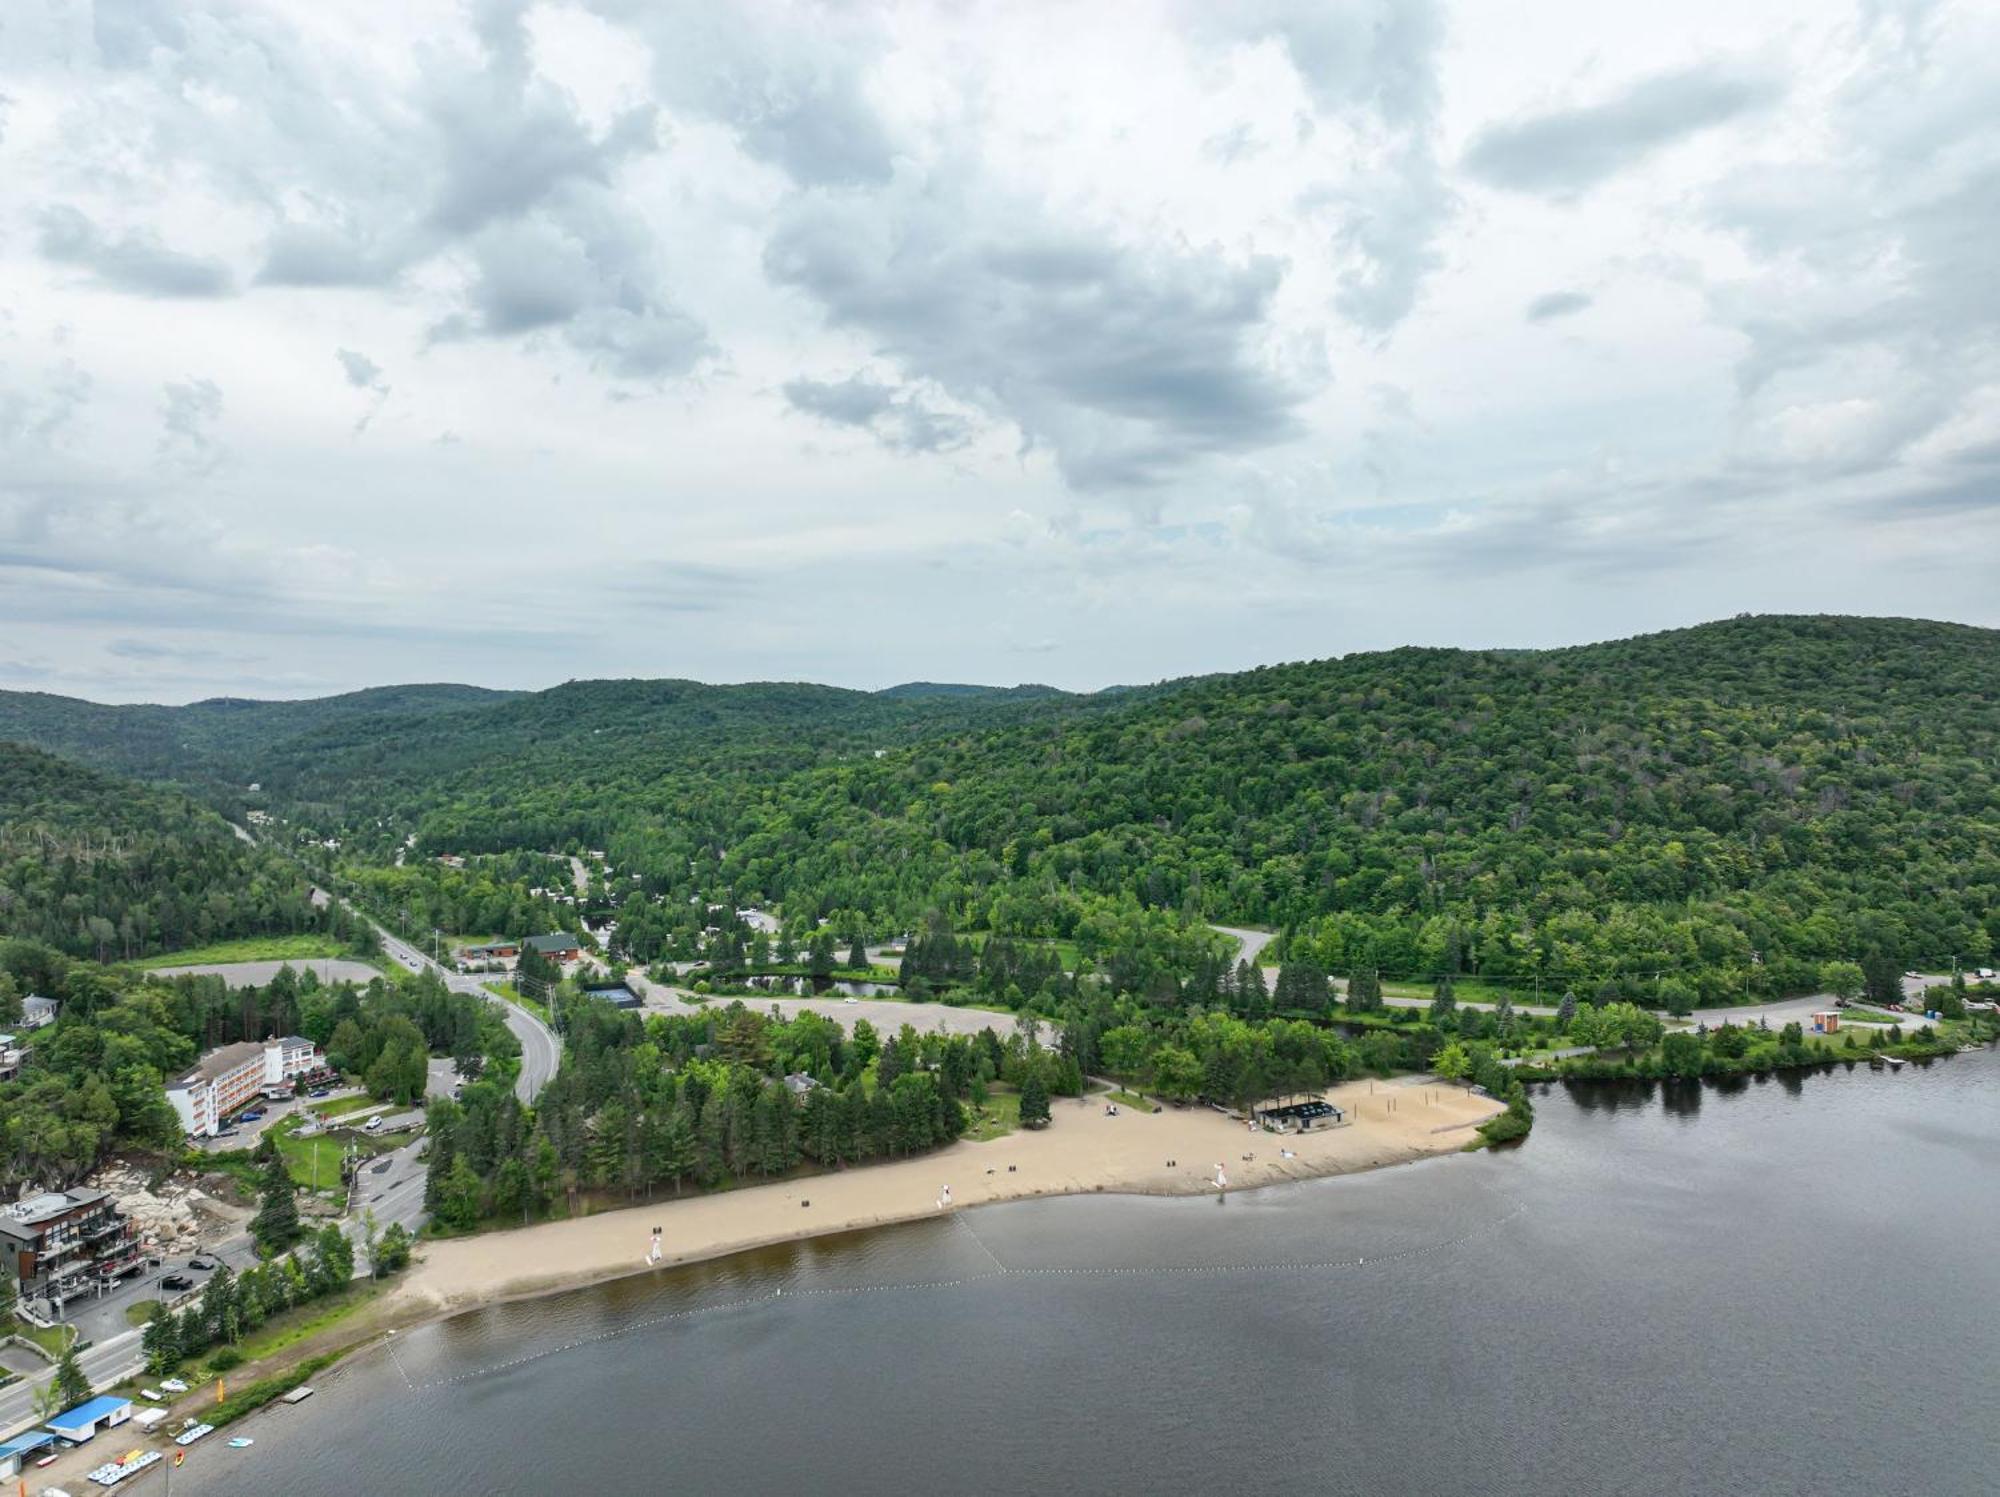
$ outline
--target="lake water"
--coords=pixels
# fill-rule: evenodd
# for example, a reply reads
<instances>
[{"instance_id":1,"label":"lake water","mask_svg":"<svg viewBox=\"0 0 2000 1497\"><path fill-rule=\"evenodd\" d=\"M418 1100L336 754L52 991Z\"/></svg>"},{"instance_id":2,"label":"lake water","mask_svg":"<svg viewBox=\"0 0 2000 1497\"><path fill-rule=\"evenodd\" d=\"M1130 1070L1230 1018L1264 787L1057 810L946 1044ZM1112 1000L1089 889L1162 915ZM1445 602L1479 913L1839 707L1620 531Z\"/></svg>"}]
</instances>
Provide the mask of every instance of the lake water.
<instances>
[{"instance_id":1,"label":"lake water","mask_svg":"<svg viewBox=\"0 0 2000 1497\"><path fill-rule=\"evenodd\" d=\"M406 1335L324 1380L317 1398L251 1421L252 1450L198 1449L174 1483L185 1493L818 1492L1317 1492L1975 1494L2000 1490L2000 1322L1992 1272L2000 1244L2000 1055L1982 1053L1888 1075L1861 1069L1724 1087L1599 1087L1549 1091L1525 1148L1215 1199L1088 1198L1021 1203L786 1248L468 1316Z\"/></svg>"}]
</instances>

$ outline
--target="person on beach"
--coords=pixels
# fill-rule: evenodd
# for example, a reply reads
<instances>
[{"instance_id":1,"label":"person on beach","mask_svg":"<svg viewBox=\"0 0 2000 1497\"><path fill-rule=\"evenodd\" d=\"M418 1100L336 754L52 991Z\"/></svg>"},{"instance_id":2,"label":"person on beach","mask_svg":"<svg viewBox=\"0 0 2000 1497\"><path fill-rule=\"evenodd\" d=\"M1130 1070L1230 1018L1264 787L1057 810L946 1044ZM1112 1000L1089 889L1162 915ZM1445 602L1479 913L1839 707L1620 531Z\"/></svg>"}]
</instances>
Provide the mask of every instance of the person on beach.
<instances>
[{"instance_id":1,"label":"person on beach","mask_svg":"<svg viewBox=\"0 0 2000 1497\"><path fill-rule=\"evenodd\" d=\"M939 1210L948 1209L951 1205L951 1189L948 1183L943 1186L937 1205Z\"/></svg>"},{"instance_id":2,"label":"person on beach","mask_svg":"<svg viewBox=\"0 0 2000 1497\"><path fill-rule=\"evenodd\" d=\"M662 1229L656 1225L652 1230L650 1248L646 1259L649 1264L656 1264L662 1260L663 1254Z\"/></svg>"}]
</instances>

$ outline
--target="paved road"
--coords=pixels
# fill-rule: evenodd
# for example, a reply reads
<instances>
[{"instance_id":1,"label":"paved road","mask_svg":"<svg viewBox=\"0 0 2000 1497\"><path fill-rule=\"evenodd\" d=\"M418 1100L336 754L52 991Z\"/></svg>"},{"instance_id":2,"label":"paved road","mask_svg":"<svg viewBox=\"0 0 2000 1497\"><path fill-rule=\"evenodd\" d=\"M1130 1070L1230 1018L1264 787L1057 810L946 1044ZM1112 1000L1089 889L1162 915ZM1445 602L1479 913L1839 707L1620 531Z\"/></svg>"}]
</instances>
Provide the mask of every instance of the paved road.
<instances>
[{"instance_id":1,"label":"paved road","mask_svg":"<svg viewBox=\"0 0 2000 1497\"><path fill-rule=\"evenodd\" d=\"M454 973L370 919L387 957L412 971L433 970L454 990L479 996L502 1007L509 1028L522 1043L522 1066L516 1085L517 1094L524 1103L532 1103L556 1073L560 1059L560 1043L555 1033L532 1012L491 992L478 977Z\"/></svg>"},{"instance_id":2,"label":"paved road","mask_svg":"<svg viewBox=\"0 0 2000 1497\"><path fill-rule=\"evenodd\" d=\"M139 1330L123 1327L117 1334L88 1348L78 1358L80 1366L95 1388L107 1386L138 1368L142 1362ZM39 1424L34 1409L35 1392L54 1374L52 1368L0 1390L0 1429L10 1436Z\"/></svg>"}]
</instances>

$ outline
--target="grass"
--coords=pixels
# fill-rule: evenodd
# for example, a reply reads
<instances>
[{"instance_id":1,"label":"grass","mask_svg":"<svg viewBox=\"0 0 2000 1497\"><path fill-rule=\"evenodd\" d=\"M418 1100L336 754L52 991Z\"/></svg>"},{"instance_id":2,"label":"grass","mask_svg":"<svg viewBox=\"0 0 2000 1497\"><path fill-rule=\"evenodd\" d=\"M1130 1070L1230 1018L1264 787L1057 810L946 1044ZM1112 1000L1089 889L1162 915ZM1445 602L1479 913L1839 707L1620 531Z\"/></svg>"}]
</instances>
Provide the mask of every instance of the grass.
<instances>
[{"instance_id":1,"label":"grass","mask_svg":"<svg viewBox=\"0 0 2000 1497\"><path fill-rule=\"evenodd\" d=\"M324 1118L336 1118L356 1112L383 1105L367 1093L355 1096L333 1099L314 1103L310 1109Z\"/></svg>"},{"instance_id":2,"label":"grass","mask_svg":"<svg viewBox=\"0 0 2000 1497\"><path fill-rule=\"evenodd\" d=\"M552 1017L548 1006L539 1000L529 997L511 984L488 982L482 984L488 991L503 999L517 1004L536 1016L545 1024L552 1023Z\"/></svg>"},{"instance_id":3,"label":"grass","mask_svg":"<svg viewBox=\"0 0 2000 1497\"><path fill-rule=\"evenodd\" d=\"M1884 1026L1911 1022L1912 1015L1898 1015L1872 1010L1863 1010L1851 1008L1842 1012L1842 1022L1847 1023L1858 1023ZM1919 1015L1915 1017L1918 1024L1925 1022Z\"/></svg>"},{"instance_id":4,"label":"grass","mask_svg":"<svg viewBox=\"0 0 2000 1497\"><path fill-rule=\"evenodd\" d=\"M75 1333L75 1327L63 1323L52 1327L40 1326L18 1318L13 1318L10 1329L13 1333L31 1342L42 1350L52 1362L60 1357Z\"/></svg>"},{"instance_id":5,"label":"grass","mask_svg":"<svg viewBox=\"0 0 2000 1497\"><path fill-rule=\"evenodd\" d=\"M963 1137L969 1141L978 1142L987 1141L1014 1132L1019 1128L1020 1100L1018 1090L996 1083L990 1087L986 1104L974 1117Z\"/></svg>"},{"instance_id":6,"label":"grass","mask_svg":"<svg viewBox=\"0 0 2000 1497\"><path fill-rule=\"evenodd\" d=\"M153 1305L161 1302L154 1299L142 1299L126 1305L124 1315L129 1325L136 1327L141 1327L148 1323Z\"/></svg>"},{"instance_id":7,"label":"grass","mask_svg":"<svg viewBox=\"0 0 2000 1497\"><path fill-rule=\"evenodd\" d=\"M1139 1112L1150 1113L1156 1112L1158 1108L1154 1102L1142 1096L1121 1088L1105 1094L1107 1101Z\"/></svg>"},{"instance_id":8,"label":"grass","mask_svg":"<svg viewBox=\"0 0 2000 1497\"><path fill-rule=\"evenodd\" d=\"M378 1298L387 1289L389 1281L364 1279L355 1281L348 1289L275 1317L241 1342L239 1348L247 1362L269 1357L329 1328Z\"/></svg>"},{"instance_id":9,"label":"grass","mask_svg":"<svg viewBox=\"0 0 2000 1497\"><path fill-rule=\"evenodd\" d=\"M262 960L299 961L341 957L349 954L349 949L337 940L315 932L302 934L247 937L145 958L135 964L143 969Z\"/></svg>"},{"instance_id":10,"label":"grass","mask_svg":"<svg viewBox=\"0 0 2000 1497\"><path fill-rule=\"evenodd\" d=\"M357 1134L332 1137L299 1138L288 1128L276 1135L278 1148L294 1180L303 1187L317 1191L337 1193L342 1189L341 1162L344 1154L351 1150L370 1159L407 1141L407 1137L379 1137Z\"/></svg>"}]
</instances>

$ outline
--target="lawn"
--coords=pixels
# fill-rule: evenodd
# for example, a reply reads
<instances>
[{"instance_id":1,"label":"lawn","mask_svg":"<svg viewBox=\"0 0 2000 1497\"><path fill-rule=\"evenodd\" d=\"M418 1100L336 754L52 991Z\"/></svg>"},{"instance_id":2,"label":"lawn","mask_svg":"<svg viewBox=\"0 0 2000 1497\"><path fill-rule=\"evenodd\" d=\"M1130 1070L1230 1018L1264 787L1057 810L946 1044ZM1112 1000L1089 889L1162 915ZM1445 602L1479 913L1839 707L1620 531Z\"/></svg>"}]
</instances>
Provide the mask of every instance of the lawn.
<instances>
[{"instance_id":1,"label":"lawn","mask_svg":"<svg viewBox=\"0 0 2000 1497\"><path fill-rule=\"evenodd\" d=\"M364 1093L358 1095L327 1100L311 1104L311 1109L323 1118L334 1119L371 1108L384 1105L376 1099Z\"/></svg>"},{"instance_id":2,"label":"lawn","mask_svg":"<svg viewBox=\"0 0 2000 1497\"><path fill-rule=\"evenodd\" d=\"M1017 1130L1019 1126L1020 1100L1019 1093L1011 1087L996 1083L990 1087L985 1107L976 1113L963 1137L968 1141L979 1142L997 1138Z\"/></svg>"},{"instance_id":3,"label":"lawn","mask_svg":"<svg viewBox=\"0 0 2000 1497\"><path fill-rule=\"evenodd\" d=\"M15 1317L10 1325L12 1333L27 1339L42 1349L52 1361L59 1358L74 1333L74 1327L67 1324L61 1324L51 1327L42 1327Z\"/></svg>"},{"instance_id":4,"label":"lawn","mask_svg":"<svg viewBox=\"0 0 2000 1497\"><path fill-rule=\"evenodd\" d=\"M371 1159L407 1141L407 1137L376 1137L363 1134L321 1135L302 1139L295 1134L296 1120L288 1119L271 1132L294 1180L303 1187L317 1191L338 1192L342 1189L341 1162L344 1154L350 1151Z\"/></svg>"},{"instance_id":5,"label":"lawn","mask_svg":"<svg viewBox=\"0 0 2000 1497\"><path fill-rule=\"evenodd\" d=\"M339 941L321 934L304 934L248 937L145 958L135 964L144 969L262 960L301 961L340 957L349 954L348 948Z\"/></svg>"},{"instance_id":6,"label":"lawn","mask_svg":"<svg viewBox=\"0 0 2000 1497\"><path fill-rule=\"evenodd\" d=\"M546 1004L523 993L511 984L486 982L481 985L495 995L505 1000L518 1004L546 1023L552 1022L550 1012Z\"/></svg>"}]
</instances>

